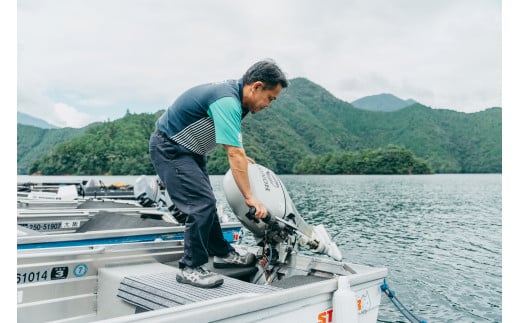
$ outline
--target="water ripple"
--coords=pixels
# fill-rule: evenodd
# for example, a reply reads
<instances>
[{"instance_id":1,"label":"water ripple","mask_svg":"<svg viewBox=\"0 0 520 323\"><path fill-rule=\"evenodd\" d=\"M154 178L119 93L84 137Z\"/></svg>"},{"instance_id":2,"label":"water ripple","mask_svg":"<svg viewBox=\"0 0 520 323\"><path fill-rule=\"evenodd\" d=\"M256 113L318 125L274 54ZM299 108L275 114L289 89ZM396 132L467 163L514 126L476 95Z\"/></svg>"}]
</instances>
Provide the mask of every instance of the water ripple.
<instances>
[{"instance_id":1,"label":"water ripple","mask_svg":"<svg viewBox=\"0 0 520 323\"><path fill-rule=\"evenodd\" d=\"M345 260L379 266L386 266L389 270L389 282L395 289L400 300L416 314L430 322L500 322L502 318L501 229L501 175L434 175L432 176L285 176L281 177L300 213L310 224L324 223L342 251ZM404 318L388 301L383 301L380 310L380 322L398 322Z\"/></svg>"},{"instance_id":2,"label":"water ripple","mask_svg":"<svg viewBox=\"0 0 520 323\"><path fill-rule=\"evenodd\" d=\"M311 225L323 224L341 249L345 261L387 267L389 271L388 282L401 302L417 316L430 322L502 322L502 239L502 180L501 175L458 175L397 176L384 175L366 176L304 176L286 175L280 176L300 214ZM387 298L382 298L378 321L385 322L405 322L404 318ZM233 214L225 201L221 186L222 177L212 176L212 182L217 199L223 204L227 213ZM246 235L245 241L253 242L252 238Z\"/></svg>"}]
</instances>

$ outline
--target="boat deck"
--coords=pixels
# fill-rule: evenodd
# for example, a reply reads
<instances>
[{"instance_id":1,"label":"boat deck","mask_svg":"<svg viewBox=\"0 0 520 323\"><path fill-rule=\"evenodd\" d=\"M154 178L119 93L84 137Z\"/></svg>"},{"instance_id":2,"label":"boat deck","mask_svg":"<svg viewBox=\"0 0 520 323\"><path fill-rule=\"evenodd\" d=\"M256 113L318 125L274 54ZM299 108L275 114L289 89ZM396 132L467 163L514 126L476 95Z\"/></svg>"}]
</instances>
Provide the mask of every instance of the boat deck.
<instances>
[{"instance_id":1,"label":"boat deck","mask_svg":"<svg viewBox=\"0 0 520 323\"><path fill-rule=\"evenodd\" d=\"M176 281L176 272L165 273L149 274L137 276L125 277L120 285L117 296L141 309L140 311L154 310L188 304L196 302L241 294L247 291L247 294L261 294L278 290L281 288L265 285L257 285L234 278L228 277L224 277L224 284L216 288L206 289L196 287L186 284L181 284Z\"/></svg>"},{"instance_id":2,"label":"boat deck","mask_svg":"<svg viewBox=\"0 0 520 323\"><path fill-rule=\"evenodd\" d=\"M237 316L237 322L243 322L252 321L242 316L252 316L262 313L260 317L268 318L274 313L282 313L287 310L286 304L293 303L299 308L312 304L318 299L318 304L329 303L332 291L336 288L335 279L328 279L308 276L292 277L292 283L282 286L256 284L236 278L249 275L257 271L257 267L246 268L218 269L224 275L224 283L219 287L207 289L195 287L187 284L181 284L176 281L176 275L180 270L175 262L161 264L153 263L146 263L100 268L99 275L98 305L96 319L114 322L136 322L145 321L156 322L152 317L164 315L165 311L179 311L177 315L169 316L166 321L157 320L157 322L185 322L187 313L196 322L208 322L214 319ZM316 286L317 281L322 281L328 285ZM244 308L238 305L232 306L237 302L244 302ZM216 270L212 266L208 265L209 270ZM314 286L309 292L307 286ZM130 314L138 314L146 316L134 316ZM201 309L192 312L196 307ZM260 298L264 300L257 303Z\"/></svg>"}]
</instances>

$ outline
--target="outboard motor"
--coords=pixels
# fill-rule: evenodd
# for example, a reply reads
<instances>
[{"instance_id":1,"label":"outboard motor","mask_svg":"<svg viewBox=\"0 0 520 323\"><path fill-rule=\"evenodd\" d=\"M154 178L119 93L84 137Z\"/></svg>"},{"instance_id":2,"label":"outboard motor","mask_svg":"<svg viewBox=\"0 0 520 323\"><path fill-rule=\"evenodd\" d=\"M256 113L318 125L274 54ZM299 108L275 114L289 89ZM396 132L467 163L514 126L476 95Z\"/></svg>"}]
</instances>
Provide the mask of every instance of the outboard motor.
<instances>
[{"instance_id":1,"label":"outboard motor","mask_svg":"<svg viewBox=\"0 0 520 323\"><path fill-rule=\"evenodd\" d=\"M162 192L160 188L161 182L158 176L153 179L149 178L143 175L137 179L133 189L134 191L134 196L139 203L140 204L145 207L149 207L164 208L168 210L178 223L185 224L187 215L180 211L175 205L167 192Z\"/></svg>"},{"instance_id":2,"label":"outboard motor","mask_svg":"<svg viewBox=\"0 0 520 323\"><path fill-rule=\"evenodd\" d=\"M147 207L157 206L159 199L160 192L158 179L150 179L143 175L138 177L133 188L134 196L135 198L142 206Z\"/></svg>"},{"instance_id":3,"label":"outboard motor","mask_svg":"<svg viewBox=\"0 0 520 323\"><path fill-rule=\"evenodd\" d=\"M287 256L296 245L303 246L308 246L311 251L328 255L338 261L343 258L337 246L331 239L323 225L313 226L307 224L297 211L285 187L277 175L265 167L258 164L248 164L249 179L252 192L267 208L268 216L260 221L254 217L254 210L250 210L245 203L243 196L237 186L230 169L224 177L223 188L227 201L234 213L243 225L252 232L258 245L269 244L276 247L281 261ZM282 248L281 244L290 247Z\"/></svg>"}]
</instances>

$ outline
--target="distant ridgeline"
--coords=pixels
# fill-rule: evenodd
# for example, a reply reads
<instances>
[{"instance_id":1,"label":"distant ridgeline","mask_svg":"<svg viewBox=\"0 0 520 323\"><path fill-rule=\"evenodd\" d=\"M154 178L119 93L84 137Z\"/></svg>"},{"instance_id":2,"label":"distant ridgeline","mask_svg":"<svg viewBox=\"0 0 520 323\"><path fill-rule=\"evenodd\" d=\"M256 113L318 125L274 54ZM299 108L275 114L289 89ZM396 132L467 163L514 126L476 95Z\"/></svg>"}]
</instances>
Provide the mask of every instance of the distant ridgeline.
<instances>
[{"instance_id":1,"label":"distant ridgeline","mask_svg":"<svg viewBox=\"0 0 520 323\"><path fill-rule=\"evenodd\" d=\"M417 103L394 111L372 111L356 108L347 102L341 101L319 86L303 78L292 79L290 85L270 107L261 113L246 116L242 125L243 140L247 154L257 162L280 174L397 174L450 173L502 173L502 109L497 107L474 113L465 113L448 110L433 109ZM122 119L93 124L80 129L44 129L18 124L17 148L18 174L67 175L126 175L155 174L148 155L148 142L156 120L163 111L152 114L133 114L128 112ZM209 156L207 168L210 174L224 174L229 167L225 150L221 146Z\"/></svg>"}]
</instances>

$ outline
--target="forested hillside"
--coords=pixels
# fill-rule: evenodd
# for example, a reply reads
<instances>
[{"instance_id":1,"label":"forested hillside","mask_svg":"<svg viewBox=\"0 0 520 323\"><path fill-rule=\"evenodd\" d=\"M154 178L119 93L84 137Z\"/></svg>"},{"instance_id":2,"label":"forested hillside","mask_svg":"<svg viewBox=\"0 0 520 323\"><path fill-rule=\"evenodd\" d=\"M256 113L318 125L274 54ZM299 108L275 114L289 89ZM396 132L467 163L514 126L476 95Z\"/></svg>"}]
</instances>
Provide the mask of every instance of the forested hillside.
<instances>
[{"instance_id":1,"label":"forested hillside","mask_svg":"<svg viewBox=\"0 0 520 323\"><path fill-rule=\"evenodd\" d=\"M17 168L18 174L27 174L28 169L31 164L53 148L56 144L68 141L81 135L87 127L80 129L69 128L55 129L44 129L33 126L18 124L17 127Z\"/></svg>"},{"instance_id":2,"label":"forested hillside","mask_svg":"<svg viewBox=\"0 0 520 323\"><path fill-rule=\"evenodd\" d=\"M345 156L355 156L343 153L366 150L379 151L383 148L396 146L404 154L410 153L433 172L450 173L468 172L473 173L501 172L502 167L501 126L502 108L493 108L477 113L465 113L448 110L436 110L417 104L392 112L365 111L355 108L350 104L336 98L321 87L303 78L291 79L291 84L269 108L257 114L249 115L244 119L242 132L246 151L253 159L280 174L293 173L303 169L294 167L306 158L318 158L334 153ZM82 135L57 145L52 150L48 146L44 149L34 145L20 153L20 142L27 142L28 133L20 126L18 135L19 151L19 173L64 174L104 174L119 175L154 174L148 155L148 139L154 128L154 123L162 111L152 114L128 114L122 119L89 126ZM227 160L224 149L220 148L211 154L207 169L213 174L223 174L228 168ZM49 150L44 157L38 160L32 150ZM20 165L20 159L36 161L24 170Z\"/></svg>"},{"instance_id":3,"label":"forested hillside","mask_svg":"<svg viewBox=\"0 0 520 323\"><path fill-rule=\"evenodd\" d=\"M123 118L115 121L100 123L86 129L83 135L57 145L44 156L31 165L29 169L29 174L37 173L58 175L59 174L66 175L81 174L94 175L98 174L125 175L153 174L153 168L150 163L148 151L148 140L154 126L157 115L145 114L128 114Z\"/></svg>"}]
</instances>

